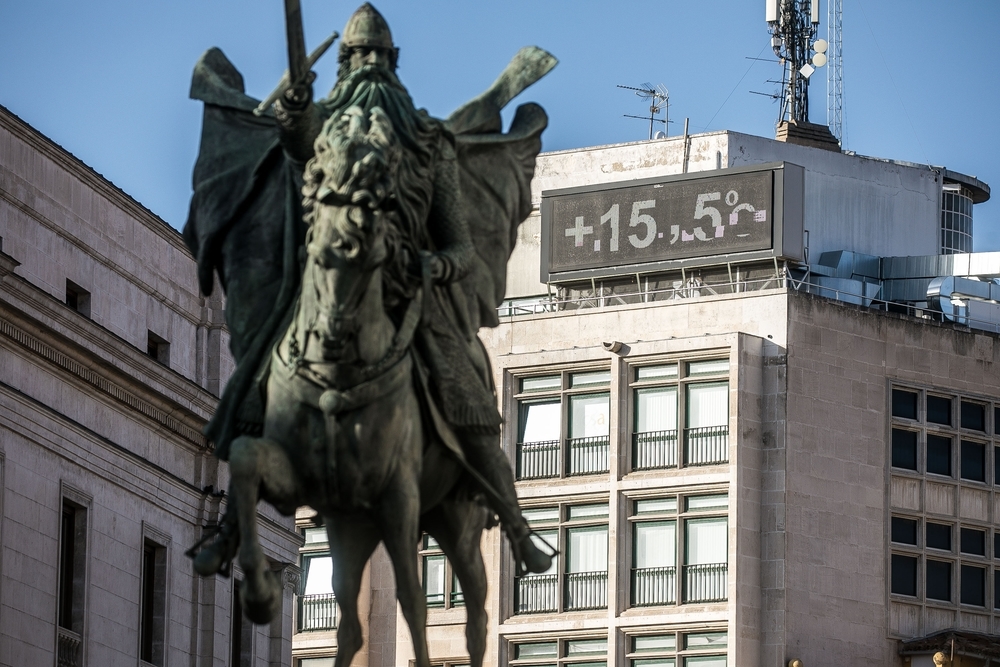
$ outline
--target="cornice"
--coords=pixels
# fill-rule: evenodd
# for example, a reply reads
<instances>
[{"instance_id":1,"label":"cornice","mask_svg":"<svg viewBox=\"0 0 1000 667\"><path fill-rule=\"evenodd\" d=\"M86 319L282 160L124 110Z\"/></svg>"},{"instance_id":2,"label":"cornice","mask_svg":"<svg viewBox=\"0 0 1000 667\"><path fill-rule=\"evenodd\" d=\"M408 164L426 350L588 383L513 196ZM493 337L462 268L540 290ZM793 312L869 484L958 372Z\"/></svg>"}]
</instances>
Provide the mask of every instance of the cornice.
<instances>
[{"instance_id":1,"label":"cornice","mask_svg":"<svg viewBox=\"0 0 1000 667\"><path fill-rule=\"evenodd\" d=\"M4 253L0 249L0 279L1 279L14 271L20 263L12 257Z\"/></svg>"},{"instance_id":2,"label":"cornice","mask_svg":"<svg viewBox=\"0 0 1000 667\"><path fill-rule=\"evenodd\" d=\"M95 191L144 224L164 239L178 248L188 252L180 233L161 218L145 207L81 160L34 128L4 106L0 105L0 127L10 131L15 138L25 143L79 179Z\"/></svg>"}]
</instances>

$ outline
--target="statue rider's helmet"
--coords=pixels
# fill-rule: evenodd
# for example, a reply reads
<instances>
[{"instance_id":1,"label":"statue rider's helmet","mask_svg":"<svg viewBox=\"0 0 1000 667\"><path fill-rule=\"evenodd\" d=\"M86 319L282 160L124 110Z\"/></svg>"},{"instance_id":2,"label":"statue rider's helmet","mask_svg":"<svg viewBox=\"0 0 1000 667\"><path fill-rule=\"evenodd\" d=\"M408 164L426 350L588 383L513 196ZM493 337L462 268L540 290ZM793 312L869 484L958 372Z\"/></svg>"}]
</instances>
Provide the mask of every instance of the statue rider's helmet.
<instances>
[{"instance_id":1,"label":"statue rider's helmet","mask_svg":"<svg viewBox=\"0 0 1000 667\"><path fill-rule=\"evenodd\" d=\"M350 49L357 48L378 48L390 51L395 51L389 26L382 15L369 3L365 3L351 16L345 27L340 46Z\"/></svg>"}]
</instances>

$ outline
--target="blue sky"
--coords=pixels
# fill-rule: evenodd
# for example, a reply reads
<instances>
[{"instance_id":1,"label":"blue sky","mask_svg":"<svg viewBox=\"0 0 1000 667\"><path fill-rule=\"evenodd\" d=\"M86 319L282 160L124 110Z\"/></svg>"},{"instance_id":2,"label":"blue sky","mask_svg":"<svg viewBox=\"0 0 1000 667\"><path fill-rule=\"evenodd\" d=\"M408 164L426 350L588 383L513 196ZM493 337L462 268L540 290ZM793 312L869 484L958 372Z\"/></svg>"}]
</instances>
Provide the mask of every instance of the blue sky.
<instances>
[{"instance_id":1,"label":"blue sky","mask_svg":"<svg viewBox=\"0 0 1000 667\"><path fill-rule=\"evenodd\" d=\"M748 91L774 92L780 65L747 59L771 57L762 0L639 1L561 1L379 0L374 3L387 18L401 52L399 73L418 105L441 117L488 86L519 47L534 43L556 54L561 65L521 97L541 103L551 116L543 148L553 150L645 139L648 125L622 116L643 113L642 101L615 85L665 84L671 95L671 135L680 133L688 116L692 132L727 129L772 137L778 108L771 100ZM200 130L201 106L187 98L192 66L204 49L219 45L244 75L248 93L260 98L271 91L285 66L283 3L279 0L0 0L0 103L74 154L178 229L184 224ZM1000 3L992 0L844 0L844 146L861 154L945 166L1000 187L1000 78L995 69ZM309 49L335 30L341 31L357 1L302 0ZM1000 250L1000 205L991 201L975 209L975 243L977 251ZM811 121L826 122L825 69L813 76ZM334 81L335 56L332 51L318 66L317 93L325 93Z\"/></svg>"}]
</instances>

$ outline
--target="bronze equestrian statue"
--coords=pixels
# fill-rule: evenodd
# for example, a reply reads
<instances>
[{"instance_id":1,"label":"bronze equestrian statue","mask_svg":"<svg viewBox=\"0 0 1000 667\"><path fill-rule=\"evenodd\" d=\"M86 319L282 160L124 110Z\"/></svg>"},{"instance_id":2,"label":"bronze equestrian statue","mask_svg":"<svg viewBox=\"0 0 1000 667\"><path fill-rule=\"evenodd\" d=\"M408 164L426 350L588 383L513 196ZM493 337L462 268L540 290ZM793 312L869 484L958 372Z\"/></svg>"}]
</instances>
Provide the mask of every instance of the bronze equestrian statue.
<instances>
[{"instance_id":1,"label":"bronze equestrian statue","mask_svg":"<svg viewBox=\"0 0 1000 667\"><path fill-rule=\"evenodd\" d=\"M489 361L477 334L480 327L498 325L496 310L504 296L506 267L520 224L531 211L530 184L547 117L537 104L520 105L508 132L501 133L500 109L554 66L557 60L539 48L523 48L487 91L441 121L416 108L395 73L398 53L384 18L367 2L349 20L340 45L338 80L328 97L314 102L296 0L288 0L290 78L270 111L243 92L242 77L218 49L209 50L196 66L191 95L205 103L202 144L194 175L195 191L184 236L197 260L201 290L209 295L217 276L227 298L226 316L237 366L206 432L232 471L228 508L218 530L192 550L199 575L226 574L237 551L245 576L240 593L249 619L270 622L281 596L256 539L256 502L261 497L287 515L303 504L314 508L327 526L335 562L334 589L344 617L338 632L337 666L347 666L362 641L355 608L362 568L380 540L393 558L399 599L412 634L418 667L428 667L424 627L426 609L413 552L422 530L434 535L452 562L467 599L469 652L474 666L480 665L485 644L485 576L478 542L495 512L510 540L519 571L547 571L551 557L536 547L518 507L510 465L499 446L499 418Z\"/></svg>"}]
</instances>

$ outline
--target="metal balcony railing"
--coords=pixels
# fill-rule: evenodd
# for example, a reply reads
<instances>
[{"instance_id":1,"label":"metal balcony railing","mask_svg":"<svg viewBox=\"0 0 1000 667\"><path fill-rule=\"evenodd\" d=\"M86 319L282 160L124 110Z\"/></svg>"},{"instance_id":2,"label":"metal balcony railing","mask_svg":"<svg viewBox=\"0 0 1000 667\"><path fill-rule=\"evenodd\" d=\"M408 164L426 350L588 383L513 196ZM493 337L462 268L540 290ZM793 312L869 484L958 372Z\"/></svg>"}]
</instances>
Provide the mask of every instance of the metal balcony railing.
<instances>
[{"instance_id":1,"label":"metal balcony railing","mask_svg":"<svg viewBox=\"0 0 1000 667\"><path fill-rule=\"evenodd\" d=\"M334 594L319 594L315 595L303 595L298 597L298 631L326 630L335 629L337 625L337 611L336 598Z\"/></svg>"},{"instance_id":2,"label":"metal balcony railing","mask_svg":"<svg viewBox=\"0 0 1000 667\"><path fill-rule=\"evenodd\" d=\"M688 565L683 567L684 577L684 602L709 602L726 601L727 595L728 567L726 563Z\"/></svg>"},{"instance_id":3,"label":"metal balcony railing","mask_svg":"<svg viewBox=\"0 0 1000 667\"><path fill-rule=\"evenodd\" d=\"M714 426L685 429L685 465L707 465L728 462L728 424L719 426Z\"/></svg>"},{"instance_id":4,"label":"metal balcony railing","mask_svg":"<svg viewBox=\"0 0 1000 667\"><path fill-rule=\"evenodd\" d=\"M57 636L57 667L79 667L81 664L81 651L82 639L80 635L68 629L62 627L58 627Z\"/></svg>"},{"instance_id":5,"label":"metal balcony railing","mask_svg":"<svg viewBox=\"0 0 1000 667\"><path fill-rule=\"evenodd\" d=\"M608 575L607 571L568 573L566 577L566 610L598 609L607 607L607 583Z\"/></svg>"},{"instance_id":6,"label":"metal balcony railing","mask_svg":"<svg viewBox=\"0 0 1000 667\"><path fill-rule=\"evenodd\" d=\"M609 446L610 440L609 436L598 436L594 437L578 438L567 440L569 452L569 462L568 475L578 475L609 472Z\"/></svg>"},{"instance_id":7,"label":"metal balcony railing","mask_svg":"<svg viewBox=\"0 0 1000 667\"><path fill-rule=\"evenodd\" d=\"M559 476L560 441L556 440L550 441L517 443L517 478L521 480L528 479L554 478Z\"/></svg>"},{"instance_id":8,"label":"metal balcony railing","mask_svg":"<svg viewBox=\"0 0 1000 667\"><path fill-rule=\"evenodd\" d=\"M677 467L678 463L677 430L663 430L659 431L633 433L633 470L661 469Z\"/></svg>"},{"instance_id":9,"label":"metal balcony railing","mask_svg":"<svg viewBox=\"0 0 1000 667\"><path fill-rule=\"evenodd\" d=\"M643 568L632 568L632 604L636 606L645 606L667 604L673 604L677 602L676 589L676 567L671 566L667 567Z\"/></svg>"},{"instance_id":10,"label":"metal balcony railing","mask_svg":"<svg viewBox=\"0 0 1000 667\"><path fill-rule=\"evenodd\" d=\"M526 575L517 579L517 614L533 613L554 612L558 610L558 574L545 574L543 575Z\"/></svg>"}]
</instances>

